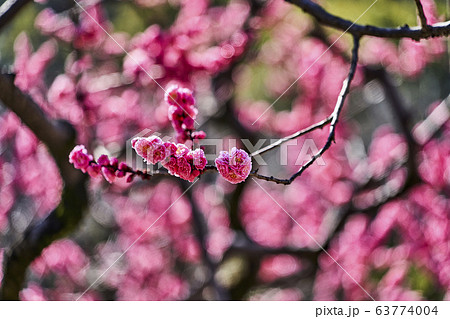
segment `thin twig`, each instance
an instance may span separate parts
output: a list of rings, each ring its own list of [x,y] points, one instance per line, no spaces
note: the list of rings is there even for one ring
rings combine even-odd
[[[421,23],[422,28],[427,29],[430,27],[428,24],[426,16],[424,12],[424,10],[420,0],[415,0],[418,12],[418,13]]]
[[[30,0],[6,0],[0,7],[0,29],[6,25],[9,21],[11,21],[22,8],[23,7],[30,2],[33,2]]]
[[[331,143],[335,141],[335,134],[336,126],[338,122],[340,114],[344,105],[345,100],[349,92],[351,83],[353,79],[355,74],[358,61],[358,54],[360,39],[358,36],[354,36],[353,41],[352,60],[350,70],[348,75],[344,82],[332,115],[332,120],[330,126],[330,132],[327,140],[325,144],[319,152],[311,158],[312,159],[302,166],[297,173],[296,173],[290,178],[290,182],[294,181],[297,177],[301,175],[308,167],[314,163],[316,159],[323,155],[326,150],[328,150],[331,145]]]
[[[327,140],[324,146],[305,164],[294,174],[288,179],[279,179],[272,176],[268,177],[263,175],[261,175],[256,172],[252,172],[251,176],[260,179],[272,182],[279,184],[289,185],[320,157],[328,150],[331,145],[335,140],[335,132],[337,123],[346,98],[349,92],[350,86],[355,74],[358,61],[358,52],[360,40],[359,36],[354,36],[351,65],[347,78],[344,80],[342,88],[337,101],[333,113],[329,116],[331,117],[330,130]],[[300,133],[298,132],[293,135]]]
[[[249,155],[252,157],[263,154],[264,153],[271,150],[288,141],[299,137],[317,129],[320,129],[329,124],[332,120],[332,116],[330,114],[330,116],[323,120],[317,123],[312,125],[307,128],[280,139],[277,141],[263,148],[256,151]]]
[[[211,278],[210,282],[215,293],[215,298],[218,300],[228,300],[229,298],[227,291],[216,281],[215,276],[217,269],[217,265],[212,259],[210,255],[207,250],[207,244],[208,230],[206,221],[203,214],[197,204],[192,192],[192,189],[189,188],[189,184],[183,181],[181,184],[183,189],[187,192],[187,196],[190,202],[192,209],[193,224],[194,232],[199,243],[202,252],[202,256],[204,261],[206,265],[209,270]]]
[[[285,0],[297,6],[307,13],[313,16],[317,21],[323,25],[329,26],[349,33],[354,36],[361,37],[366,35],[383,38],[410,38],[415,40],[426,39],[432,37],[448,36],[450,33],[450,21],[441,22],[431,25],[427,28],[419,27],[410,27],[406,25],[398,28],[383,28],[370,25],[361,25],[334,15],[329,13],[321,6],[309,0]]]

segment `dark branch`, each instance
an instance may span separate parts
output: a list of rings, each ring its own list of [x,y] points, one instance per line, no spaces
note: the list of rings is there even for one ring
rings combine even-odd
[[[426,28],[418,27],[410,27],[406,25],[404,27],[394,28],[384,28],[368,25],[361,25],[351,21],[341,18],[329,13],[319,5],[309,0],[285,0],[297,6],[307,13],[313,16],[317,21],[323,25],[329,26],[349,33],[354,36],[361,37],[366,35],[384,38],[410,38],[415,40],[426,39],[432,37],[448,36],[450,33],[450,21],[433,24]]]
[[[6,255],[3,280],[0,293],[1,297],[6,300],[15,300],[19,298],[19,292],[22,288],[27,268],[33,260],[41,254],[42,250],[55,240],[66,235],[76,227],[81,219],[87,203],[87,195],[85,185],[85,176],[68,162],[68,155],[75,145],[75,131],[69,123],[61,121],[53,121],[46,117],[38,105],[28,96],[22,93],[14,84],[14,76],[9,74],[0,74],[0,101],[20,118],[47,147],[54,159],[59,169],[64,185],[61,201],[55,209],[47,218],[29,227],[25,232],[22,240],[13,247]]]
[[[411,132],[411,116],[398,90],[392,82],[392,80],[387,72],[383,68],[373,69],[366,67],[365,72],[367,80],[374,79],[378,80],[383,87],[394,117],[406,141],[408,152],[407,166],[408,172],[407,178],[405,185],[418,182],[420,179],[417,170],[416,156],[418,149],[418,145]]]
[[[33,2],[30,0],[7,0],[1,5],[0,10],[0,29],[10,22],[22,8],[23,7],[30,2]]]
[[[389,202],[404,195],[414,186],[421,182],[417,169],[416,156],[419,146],[411,133],[410,126],[410,116],[397,88],[393,85],[392,81],[386,71],[382,68],[377,69],[365,67],[366,82],[374,79],[378,80],[383,87],[391,108],[393,112],[393,116],[406,140],[407,146],[407,158],[392,164],[383,175],[377,178],[373,177],[368,180],[365,184],[357,186],[354,192],[353,198],[365,191],[373,188],[372,192],[378,192],[385,195],[379,197],[367,207],[355,207],[355,204],[351,202],[341,208],[339,214],[341,217],[334,230],[330,235],[324,247],[327,248],[330,242],[334,237],[337,232],[341,231],[350,216],[356,213],[364,213],[374,218],[379,208]],[[405,167],[407,171],[407,176],[404,183],[397,190],[390,190],[387,183],[391,173],[401,167]]]
[[[329,117],[317,123],[312,125],[307,128],[280,139],[277,141],[261,149],[256,151],[249,155],[252,157],[263,154],[264,153],[275,148],[288,141],[299,137],[313,131],[317,129],[320,129],[329,124],[332,120],[332,116],[330,115]]]
[[[183,188],[186,193],[189,200],[192,208],[193,226],[194,232],[199,243],[202,252],[202,256],[204,261],[206,265],[209,270],[210,281],[208,281],[212,286],[214,290],[216,299],[219,300],[229,300],[228,294],[222,286],[218,284],[215,278],[216,271],[217,267],[216,263],[212,260],[210,255],[207,250],[207,239],[208,231],[206,221],[195,200],[193,197],[192,190],[187,183],[183,181],[181,184]]]
[[[68,153],[66,154],[64,149],[59,147],[75,137],[75,132],[71,125],[65,122],[59,121],[53,121],[46,116],[41,109],[33,100],[14,85],[14,74],[0,74],[0,101],[8,108],[15,113],[22,121],[26,125],[32,130],[39,140],[46,144],[50,152],[57,161],[60,168],[65,172],[66,177],[74,172],[67,160]],[[64,155],[65,157],[63,160],[58,162]]]
[[[415,0],[418,12],[418,13],[421,23],[422,28],[426,29],[430,27],[428,24],[427,19],[425,15],[423,7],[420,0]]]
[[[349,92],[350,86],[355,74],[358,61],[358,56],[359,42],[360,38],[358,36],[354,36],[351,65],[347,78],[344,80],[342,88],[337,101],[333,112],[329,118],[331,117],[330,132],[327,139],[325,145],[321,148],[317,154],[313,155],[311,159],[305,164],[294,174],[288,179],[282,179],[274,178],[273,176],[269,177],[261,175],[256,172],[251,172],[253,177],[273,182],[280,184],[289,185],[320,157],[328,150],[332,143],[335,139],[335,131],[338,120],[346,98]],[[325,122],[329,119],[327,119],[319,123]]]
[[[314,250],[307,248],[285,247],[274,248],[272,247],[263,246],[255,242],[249,237],[245,233],[237,232],[234,240],[232,244],[224,254],[222,259],[226,259],[230,255],[238,253],[247,255],[247,257],[260,258],[271,255],[286,254],[301,258],[311,260],[309,261],[314,261],[322,251],[320,250]]]

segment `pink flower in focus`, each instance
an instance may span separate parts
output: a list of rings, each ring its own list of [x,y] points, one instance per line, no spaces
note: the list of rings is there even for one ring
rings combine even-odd
[[[164,167],[168,170],[170,174],[175,175],[175,173],[177,169],[177,158],[176,158],[172,156],[163,161],[163,167]]]
[[[199,170],[195,170],[195,169],[191,171],[191,173],[187,179],[189,182],[193,182],[201,173]]]
[[[166,149],[166,153],[168,156],[175,155],[177,151],[177,146],[173,143],[168,142],[164,143],[164,145]]]
[[[221,151],[219,156],[215,161],[216,166],[219,172],[222,176],[227,176],[229,173],[229,153],[225,151]]]
[[[190,176],[191,172],[191,167],[187,160],[183,157],[179,157],[177,161],[177,169],[176,173],[182,178],[188,180]]]
[[[189,152],[189,148],[186,145],[182,144],[177,144],[177,149],[175,154],[173,155],[178,158],[186,156]]]
[[[132,140],[132,146],[135,150],[138,155],[144,158],[144,160],[152,164],[155,164],[165,159],[166,157],[166,149],[165,144],[159,137],[155,136],[150,137],[146,138],[139,137]]]
[[[92,178],[96,178],[100,173],[101,169],[101,166],[97,164],[91,164],[91,165],[87,167],[87,172]]]
[[[110,183],[113,183],[116,177],[115,172],[113,169],[106,167],[102,167],[101,170],[105,179]]]
[[[197,149],[191,152],[191,153],[193,157],[193,163],[196,169],[201,170],[203,170],[205,167],[207,163],[207,162],[204,151],[201,149]]]
[[[198,112],[194,105],[195,101],[192,91],[186,88],[179,88],[176,84],[168,88],[165,95],[165,101],[169,104],[168,117],[176,133],[177,142],[183,143],[187,140],[192,139],[191,134],[195,127],[194,123]]]
[[[88,153],[84,145],[77,145],[71,152],[69,155],[69,162],[73,164],[75,168],[79,169],[83,172],[85,173],[90,163],[93,159],[92,155],[88,154]]]
[[[169,105],[176,106],[180,107],[191,106],[195,104],[195,99],[194,99],[192,91],[186,88],[179,88],[178,85],[171,85],[167,90],[165,96],[165,100]]]
[[[220,174],[228,181],[233,184],[239,183],[243,181],[247,178],[250,173],[252,166],[250,157],[245,151],[238,149],[234,147],[231,152],[231,154],[225,151],[221,151],[219,157],[215,161],[216,166]]]
[[[197,132],[193,132],[191,135],[193,139],[205,139],[206,137],[206,133],[203,131],[195,131]]]
[[[97,161],[100,166],[108,166],[110,162],[110,161],[107,155],[103,154],[98,158],[98,160]]]
[[[207,162],[203,150],[199,149],[192,151],[185,145],[181,144],[165,143],[167,156],[162,163],[164,167],[168,170],[170,174],[192,182],[203,172],[201,172],[205,167]]]

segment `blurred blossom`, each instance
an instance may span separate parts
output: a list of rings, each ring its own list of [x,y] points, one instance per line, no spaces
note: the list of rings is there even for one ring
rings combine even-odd
[[[24,301],[44,301],[48,300],[45,296],[43,291],[41,287],[34,283],[31,283],[27,288],[23,289],[20,293],[20,299]]]
[[[401,160],[405,160],[407,148],[404,138],[397,134],[389,127],[385,126],[377,129],[377,130],[373,135],[373,140],[370,147],[369,154],[369,164],[373,175],[380,176],[390,166]]]
[[[67,42],[72,41],[74,37],[76,28],[71,19],[67,16],[60,14],[55,13],[51,8],[45,8],[40,12],[36,18],[35,22],[35,26],[40,29],[42,33],[50,35],[54,35],[55,37]]]
[[[16,73],[15,83],[21,90],[33,93],[33,91],[43,87],[43,83],[42,77],[45,69],[56,54],[56,43],[51,40],[43,43],[36,52],[32,53],[32,48],[29,39],[25,33],[21,33],[16,40],[14,46],[14,50],[16,54],[14,65],[14,69]]]
[[[59,275],[68,278],[74,282],[79,284],[84,282],[85,278],[85,269],[88,265],[89,262],[85,254],[77,244],[70,240],[62,240],[53,243],[53,244],[45,249],[40,257],[33,262],[32,269],[36,274],[42,277],[52,272]]]
[[[419,171],[423,179],[439,189],[450,188],[450,145],[445,138],[441,141],[433,140],[426,144],[421,154],[422,161],[419,166]]]
[[[297,272],[301,269],[301,263],[292,256],[288,255],[280,255],[278,256],[268,257],[263,260],[259,272],[259,276],[263,281],[268,282],[275,280],[281,277],[284,277],[295,274]]]

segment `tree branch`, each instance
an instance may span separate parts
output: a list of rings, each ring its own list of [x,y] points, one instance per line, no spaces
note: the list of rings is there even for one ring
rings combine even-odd
[[[330,116],[323,120],[304,129],[283,138],[282,138],[275,142],[263,148],[256,151],[249,155],[252,157],[262,154],[275,148],[288,141],[299,137],[313,131],[317,129],[321,129],[332,121],[333,118],[331,114]]]
[[[356,213],[365,213],[373,218],[380,207],[388,202],[405,194],[414,186],[421,182],[419,174],[417,170],[416,154],[419,147],[412,134],[410,128],[410,115],[398,91],[392,82],[386,71],[382,68],[375,68],[365,67],[366,82],[374,79],[378,80],[382,85],[392,110],[395,119],[400,129],[406,140],[407,146],[407,159],[401,161],[393,164],[381,177],[376,179],[372,177],[363,185],[357,186],[353,196],[365,191],[374,186],[380,186],[371,191],[376,191],[386,187],[386,182],[390,176],[391,172],[401,167],[406,166],[407,174],[405,181],[402,186],[393,192],[382,197],[373,202],[370,206],[362,208],[357,207],[351,202],[341,208],[340,219],[324,246],[326,248],[334,237],[345,225],[348,217]],[[387,193],[382,191],[379,193]]]
[[[331,145],[331,143],[335,141],[335,131],[338,120],[346,98],[349,92],[350,86],[355,74],[358,61],[358,53],[360,37],[354,36],[351,65],[347,78],[345,79],[333,112],[329,117],[318,124],[322,123],[326,123],[329,118],[331,118],[330,131],[325,145],[305,164],[294,174],[288,179],[282,179],[274,178],[273,176],[269,177],[258,174],[257,171],[252,172],[251,176],[264,180],[273,182],[280,184],[289,185],[320,157],[328,150]],[[279,141],[286,141],[290,139],[289,136]],[[293,135],[300,134],[300,131]],[[277,142],[277,146],[282,144]],[[274,148],[269,146],[269,149]]]
[[[394,85],[389,75],[384,68],[372,69],[374,68],[365,67],[365,72],[367,79],[377,79],[382,85],[392,110],[395,119],[399,127],[401,132],[405,137],[408,150],[408,158],[407,163],[408,175],[405,184],[415,183],[420,180],[417,170],[417,165],[415,156],[418,150],[418,145],[411,132],[411,117],[397,89]]]
[[[220,285],[216,281],[215,277],[217,266],[215,262],[211,258],[207,250],[206,244],[207,240],[207,228],[206,221],[197,204],[193,197],[192,190],[186,182],[182,181],[181,183],[183,190],[188,192],[186,194],[190,202],[192,208],[193,224],[194,232],[199,243],[202,253],[203,259],[206,265],[209,270],[210,282],[213,287],[217,300],[229,300],[228,294],[224,288]]]
[[[274,248],[272,247],[263,246],[255,242],[245,234],[238,231],[232,244],[223,255],[223,259],[225,259],[230,255],[237,253],[244,254],[248,257],[261,258],[269,255],[273,255],[286,254],[301,258],[307,259],[313,262],[322,251],[320,250],[314,250],[307,248],[283,247]]]
[[[6,255],[4,269],[4,277],[1,288],[0,295],[4,300],[17,300],[25,278],[26,271],[31,262],[41,254],[42,250],[55,240],[66,235],[76,227],[83,216],[83,212],[87,204],[87,196],[85,184],[86,177],[68,162],[68,155],[75,145],[75,131],[69,123],[62,121],[51,121],[30,97],[22,93],[14,84],[14,76],[9,74],[0,74],[0,101],[20,118],[47,147],[58,167],[64,183],[61,201],[54,211],[45,219],[28,227],[21,241],[14,246]]]
[[[433,24],[426,28],[418,27],[410,27],[406,25],[404,27],[394,28],[383,28],[370,25],[361,25],[356,23],[339,17],[329,13],[321,6],[309,0],[286,0],[302,9],[305,12],[313,16],[317,21],[323,25],[329,26],[349,33],[354,36],[361,37],[366,35],[383,38],[410,38],[415,40],[426,39],[432,37],[448,36],[450,33],[450,21]]]
[[[30,0],[6,0],[0,7],[0,29],[10,22],[22,8],[23,7],[30,2],[33,2]]]
[[[415,0],[416,5],[417,7],[418,13],[421,23],[422,28],[426,29],[430,27],[428,24],[427,19],[425,15],[423,7],[420,0]]]

